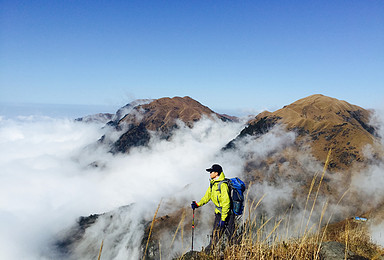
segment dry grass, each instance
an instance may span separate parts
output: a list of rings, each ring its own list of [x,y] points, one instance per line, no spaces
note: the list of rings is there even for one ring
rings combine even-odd
[[[346,247],[345,256],[347,260],[347,249],[361,256],[371,259],[377,259],[381,256],[384,256],[384,249],[371,242],[367,226],[361,223],[356,223],[351,220],[343,221],[346,223],[329,225],[330,217],[324,225],[323,221],[324,215],[327,208],[327,203],[324,203],[318,224],[310,224],[320,188],[331,154],[330,150],[319,182],[315,179],[319,177],[316,173],[308,194],[305,209],[311,204],[309,215],[306,220],[302,219],[300,226],[297,231],[298,237],[293,237],[288,235],[290,227],[290,208],[278,221],[271,218],[261,220],[257,218],[255,213],[264,196],[260,200],[248,203],[248,219],[242,223],[242,232],[237,243],[229,244],[223,241],[207,254],[203,252],[193,258],[186,258],[182,257],[179,259],[312,259],[320,259],[320,251],[322,243],[329,241],[336,241],[341,243]],[[309,201],[312,191],[316,191],[312,205]],[[318,187],[315,187],[315,183],[318,183]]]
[[[102,259],[101,258],[101,255],[103,247],[104,240],[103,239],[99,250],[98,260]]]
[[[318,233],[310,234],[304,236],[300,238],[281,239],[279,234],[275,233],[271,242],[267,242],[259,239],[251,240],[242,239],[241,243],[227,247],[223,251],[218,248],[208,255],[204,255],[207,259],[215,259],[224,257],[224,259],[309,259],[320,259],[320,252],[321,244],[327,240],[327,236],[324,236],[324,240],[319,242],[318,237]],[[346,231],[338,233],[338,238],[334,240],[344,244],[347,249],[361,256],[371,259],[377,259],[381,256],[384,256],[384,249],[372,243],[365,227],[356,227],[346,226]]]
[[[161,201],[160,201],[154,215],[153,220],[152,220],[150,229],[146,245],[143,256],[143,260],[145,260],[146,253],[148,248],[148,246],[150,239],[151,235],[155,220],[161,204]]]
[[[370,259],[376,259],[380,256],[384,256],[384,250],[379,246],[375,244],[371,241],[367,224],[363,222],[356,221],[352,219],[348,219],[343,221],[329,225],[326,232],[325,231],[324,241],[336,241],[342,243],[350,250],[354,252],[359,255],[363,256]]]

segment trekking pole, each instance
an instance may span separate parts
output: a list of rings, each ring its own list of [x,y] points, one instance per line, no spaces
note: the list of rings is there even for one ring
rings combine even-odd
[[[194,232],[194,226],[195,228],[194,223],[194,215],[195,209],[193,209],[193,213],[192,224],[192,247],[191,251],[193,251],[193,246]]]

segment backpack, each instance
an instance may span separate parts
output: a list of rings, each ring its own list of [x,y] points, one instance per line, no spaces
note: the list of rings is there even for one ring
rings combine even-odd
[[[222,183],[227,183],[227,184],[229,188],[229,195],[231,202],[232,209],[235,215],[242,215],[244,207],[244,192],[246,188],[246,186],[242,180],[241,180],[237,177],[229,179],[226,178],[218,184],[218,189],[221,193],[221,189],[220,187]]]

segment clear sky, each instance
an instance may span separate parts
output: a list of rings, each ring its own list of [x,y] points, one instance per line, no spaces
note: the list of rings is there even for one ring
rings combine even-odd
[[[0,103],[18,103],[121,106],[136,98],[156,98],[188,95],[215,110],[275,110],[285,105],[312,94],[322,94],[344,100],[366,108],[377,107],[384,103],[384,0],[278,1],[181,1],[72,1],[38,0],[34,1],[0,0]]]

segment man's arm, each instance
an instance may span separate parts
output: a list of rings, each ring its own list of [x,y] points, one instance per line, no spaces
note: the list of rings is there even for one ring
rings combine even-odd
[[[209,186],[205,194],[201,200],[197,203],[199,205],[197,206],[202,206],[209,202],[211,198],[211,189]]]

